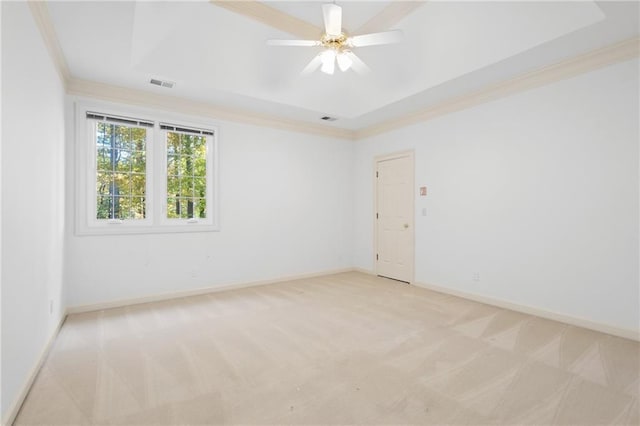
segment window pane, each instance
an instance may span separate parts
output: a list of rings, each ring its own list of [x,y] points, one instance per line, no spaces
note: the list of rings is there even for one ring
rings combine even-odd
[[[114,178],[113,184],[113,188],[111,193],[117,196],[127,196],[131,195],[130,180],[130,174],[116,173],[113,174]]]
[[[193,218],[194,216],[194,200],[191,198],[179,198],[180,217],[184,219],[189,218]]]
[[[118,214],[117,218],[122,219],[127,219],[131,218],[131,198],[126,196],[124,197],[120,197],[118,198],[119,202],[119,207]]]
[[[193,197],[193,178],[189,176],[184,176],[186,177],[181,177],[181,193],[180,195],[184,197]]]
[[[167,179],[167,195],[172,197],[176,196],[174,197],[180,196],[180,181],[179,177],[175,177],[169,176]]]
[[[96,143],[98,148],[111,148],[112,144],[112,126],[105,123],[97,123],[96,128]]]
[[[96,126],[96,163],[97,167],[96,182],[96,219],[144,219],[146,215],[145,197],[146,193],[146,129],[100,122]]]
[[[203,177],[206,176],[206,151],[202,151],[202,156],[195,159],[194,170],[194,175]]]
[[[202,177],[195,177],[194,179],[193,177],[194,187],[194,197],[205,197],[206,195],[206,178]]]
[[[97,215],[97,219],[109,219],[110,209],[111,198],[107,195],[108,196],[100,196],[100,194],[97,198],[97,209],[96,207]]]
[[[182,134],[180,134],[180,153],[185,156],[188,156],[193,155],[194,141],[194,136],[190,135]]]
[[[170,154],[168,154],[167,157],[167,175],[170,176],[178,176],[179,174],[179,156]]]
[[[146,193],[146,175],[138,173],[133,173],[130,175],[131,193],[133,195],[137,195],[144,196]]]
[[[193,139],[194,152],[198,154],[199,155],[200,153],[204,154],[206,150],[206,138],[202,136],[195,136],[194,141]]]
[[[130,150],[131,146],[130,142],[131,140],[131,128],[126,126],[119,125],[115,126],[116,132],[115,130],[116,138],[116,147],[123,150]]]
[[[145,197],[131,197],[131,219],[144,219],[146,214],[145,209]]]
[[[178,207],[176,198],[167,198],[167,217],[170,218],[179,218],[179,207]]]
[[[117,161],[114,165],[114,169],[119,172],[131,172],[132,159],[131,152],[127,150],[121,150],[123,149],[114,151],[117,152]]]
[[[167,132],[167,153],[170,154],[175,154],[179,153],[180,139],[180,134],[171,132]]]
[[[196,199],[196,204],[194,210],[195,217],[202,218],[206,218],[206,199],[204,198],[199,198],[201,199]]]
[[[206,194],[206,158],[207,140],[205,136],[186,134],[174,132],[167,132],[167,214],[167,218],[206,218],[206,204],[204,198]]]
[[[111,157],[111,148],[98,148],[97,153],[97,170],[112,170]]]
[[[132,128],[131,132],[131,150],[133,151],[146,152],[146,130],[141,128]]]
[[[113,180],[113,173],[107,172],[98,171],[97,175],[96,184],[96,190],[98,196],[103,195],[109,195],[109,186]]]
[[[140,173],[144,174],[146,170],[146,152],[134,152],[132,155],[131,165],[132,163],[131,171],[134,173]]]

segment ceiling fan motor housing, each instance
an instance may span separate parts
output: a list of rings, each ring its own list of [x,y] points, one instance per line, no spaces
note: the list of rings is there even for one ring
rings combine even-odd
[[[337,51],[341,51],[349,46],[347,42],[348,38],[345,33],[341,33],[338,35],[334,35],[324,34],[321,38],[320,42],[323,47],[333,49]]]

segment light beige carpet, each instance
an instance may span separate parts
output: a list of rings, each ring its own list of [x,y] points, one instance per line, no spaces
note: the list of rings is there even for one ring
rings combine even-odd
[[[639,346],[636,342],[494,307],[363,274],[347,273],[336,275],[69,316],[19,414],[16,424],[506,424],[639,424]]]

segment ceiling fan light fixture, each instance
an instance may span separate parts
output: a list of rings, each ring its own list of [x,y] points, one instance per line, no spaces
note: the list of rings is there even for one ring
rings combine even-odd
[[[333,75],[335,69],[336,53],[333,49],[328,49],[321,53],[320,55],[322,63],[321,71],[327,74]]]
[[[337,62],[339,68],[343,73],[352,68],[357,74],[363,74],[371,71],[368,66],[352,52],[352,48],[398,43],[404,38],[401,30],[394,30],[350,36],[342,31],[342,8],[334,3],[322,4],[325,31],[318,40],[268,40],[266,44],[274,46],[296,46],[323,47],[325,50],[312,59],[302,72],[303,76],[319,69],[326,74],[334,74]]]
[[[341,53],[337,55],[337,62],[339,67],[342,72],[345,72],[350,69],[350,68],[352,64],[353,63],[351,59],[348,55],[344,53]]]
[[[335,68],[335,62],[328,62],[323,64],[321,68],[321,71],[325,73],[330,75],[334,74]]]

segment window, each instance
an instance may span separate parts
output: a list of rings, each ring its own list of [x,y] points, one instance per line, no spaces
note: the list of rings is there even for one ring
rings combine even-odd
[[[146,218],[146,154],[147,128],[123,124],[118,124],[101,121],[95,123],[95,148],[97,169],[96,178],[96,219],[133,219],[137,220]]]
[[[77,175],[83,178],[78,180],[77,203],[77,233],[82,234],[106,234],[156,232],[183,232],[216,230],[217,221],[216,158],[216,131],[210,126],[193,125],[177,120],[159,120],[135,114],[123,114],[94,108],[78,107],[77,122]]]
[[[211,130],[182,128],[163,123],[159,126],[163,131],[165,144],[166,182],[166,194],[164,210],[166,214],[166,219],[185,219],[191,222],[207,218],[208,181],[212,180],[208,177],[207,158],[208,148],[211,144],[214,135]]]

